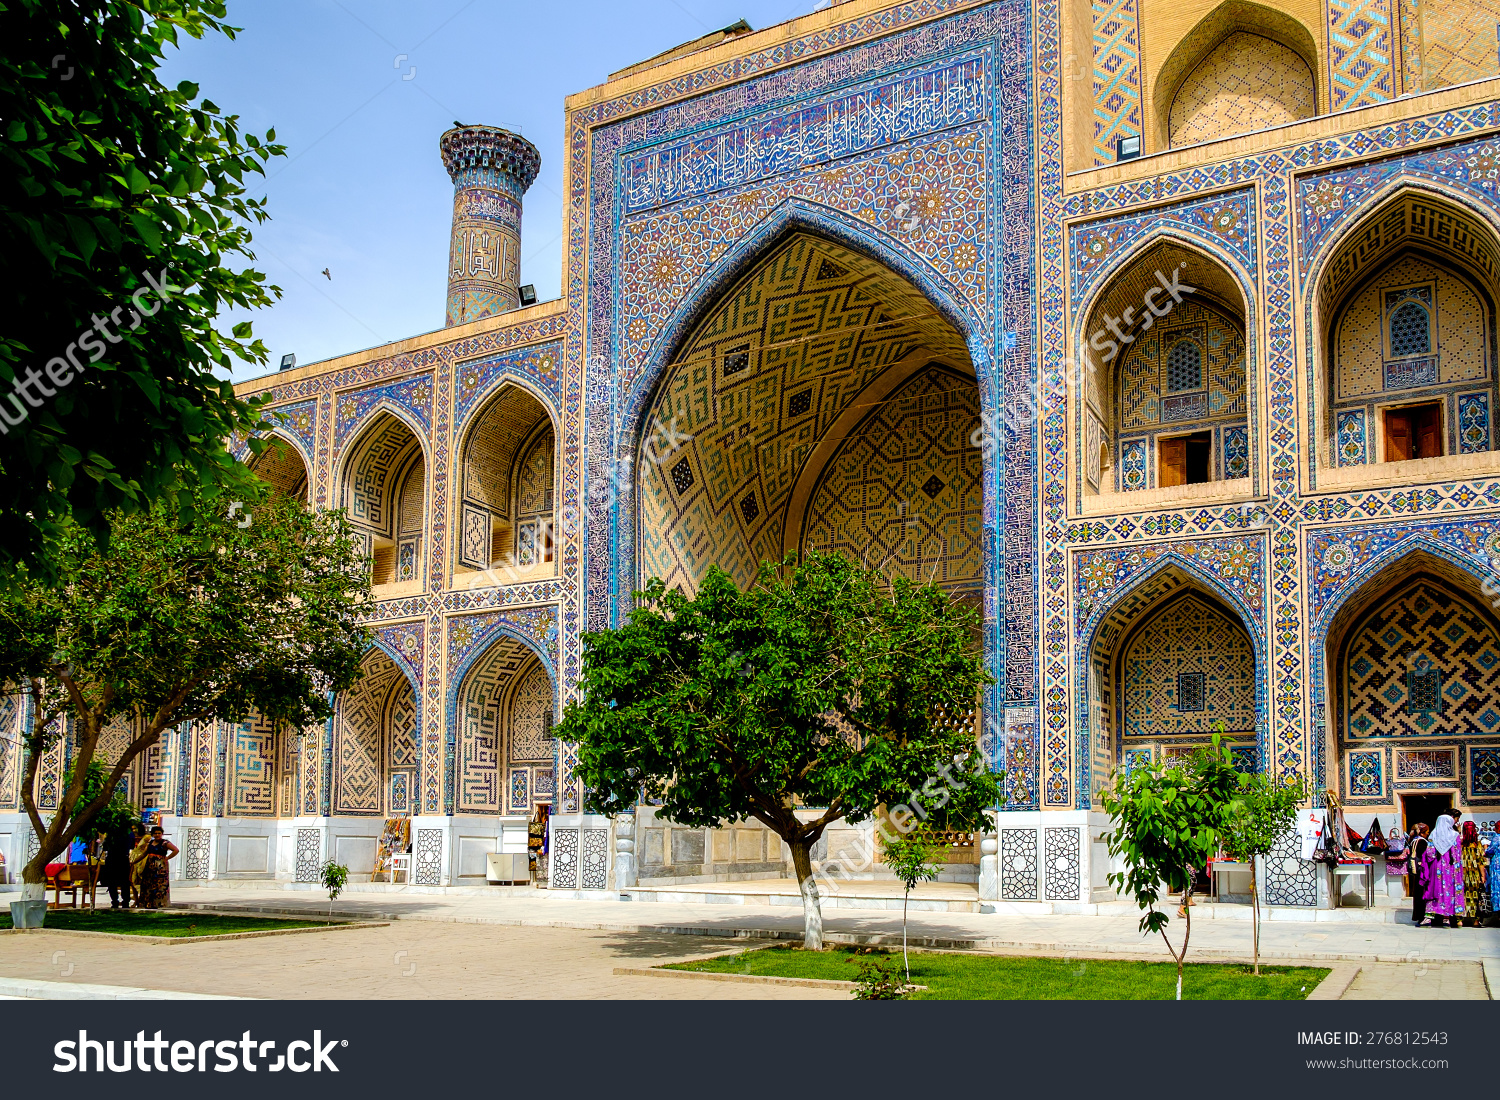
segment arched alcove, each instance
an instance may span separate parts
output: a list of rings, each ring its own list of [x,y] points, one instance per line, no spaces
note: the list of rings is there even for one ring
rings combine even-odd
[[[361,663],[362,677],[340,697],[334,725],[331,813],[381,817],[408,816],[416,812],[419,732],[417,722],[417,700],[410,680],[391,657],[379,648],[372,648]]]
[[[260,454],[249,459],[249,468],[277,494],[291,497],[308,503],[308,475],[306,465],[299,450],[288,440],[273,434],[268,441],[268,445]]]
[[[555,793],[555,759],[552,733],[556,693],[547,669],[533,651],[517,639],[504,635],[495,639],[466,671],[459,692],[455,755],[456,781],[455,813],[463,814],[529,814],[539,805],[552,803]]]
[[[552,418],[541,402],[524,387],[508,383],[501,386],[477,412],[466,431],[461,448],[462,490],[459,506],[459,533],[455,580],[476,572],[492,578],[492,583],[512,583],[556,574],[555,523],[556,434]]]
[[[422,445],[413,430],[398,416],[381,409],[353,441],[342,464],[341,501],[357,531],[364,536],[371,561],[373,586],[421,586],[424,559],[426,499],[426,465]]]
[[[1237,279],[1219,260],[1185,242],[1167,237],[1145,247],[1109,280],[1075,330],[1075,363],[1085,364],[1074,392],[1082,495],[1087,497],[1243,479],[1252,475],[1257,427],[1251,401],[1251,371],[1246,299]]]
[[[1379,203],[1341,234],[1320,268],[1313,294],[1312,343],[1322,361],[1317,372],[1321,462],[1341,468],[1489,452],[1497,446],[1492,423],[1497,395],[1495,304],[1500,287],[1500,241],[1490,226],[1456,202],[1434,191],[1406,186]]]

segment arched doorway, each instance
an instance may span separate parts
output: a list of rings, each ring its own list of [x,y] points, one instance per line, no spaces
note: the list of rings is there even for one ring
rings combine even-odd
[[[412,683],[392,658],[376,647],[365,656],[360,680],[341,697],[334,728],[331,813],[375,817],[409,816],[416,811],[419,732],[417,722],[417,703]]]
[[[498,637],[465,673],[459,692],[455,754],[456,784],[454,811],[458,814],[503,815],[533,813],[538,806],[552,806],[555,794],[555,744],[552,733],[555,714],[555,691],[546,667],[530,648],[512,637]]]
[[[979,422],[978,388],[963,337],[915,287],[883,265],[827,239],[799,230],[782,239],[710,308],[685,339],[662,375],[638,441],[637,567],[640,581],[654,576],[691,591],[713,563],[745,585],[761,564],[807,546],[836,547],[869,565],[941,583],[957,591],[977,591],[982,573],[982,451],[968,439]]]

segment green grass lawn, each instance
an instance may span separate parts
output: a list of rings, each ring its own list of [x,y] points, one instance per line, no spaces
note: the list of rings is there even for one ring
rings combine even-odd
[[[44,927],[54,929],[91,931],[175,938],[322,926],[324,922],[250,916],[230,916],[180,911],[144,911],[100,909],[96,911],[80,910],[49,910]],[[8,909],[0,912],[0,928],[10,928],[12,924]]]
[[[1110,1000],[1171,999],[1175,996],[1176,964],[1138,961],[999,956],[957,953],[913,952],[911,958],[912,983],[930,987],[913,995],[917,999],[1093,999]],[[1183,972],[1183,999],[1295,1000],[1304,998],[1328,972],[1328,968],[1264,966],[1258,979],[1249,966],[1190,962]],[[754,950],[702,962],[671,965],[674,969],[853,981],[860,975],[857,960],[864,949],[835,947],[821,952],[807,952],[798,947],[782,946]],[[900,951],[883,953],[900,965]]]

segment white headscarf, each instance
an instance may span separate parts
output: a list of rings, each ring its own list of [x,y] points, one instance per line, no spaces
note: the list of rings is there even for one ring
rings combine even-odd
[[[1460,839],[1451,816],[1447,814],[1440,814],[1432,831],[1430,842],[1435,849],[1441,854],[1446,854]]]

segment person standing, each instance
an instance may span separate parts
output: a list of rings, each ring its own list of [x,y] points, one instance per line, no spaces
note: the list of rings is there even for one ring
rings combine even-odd
[[[1446,813],[1439,816],[1432,831],[1430,846],[1424,854],[1423,859],[1427,912],[1433,916],[1432,927],[1444,927],[1446,918],[1455,929],[1464,911],[1464,889],[1459,838],[1452,815]]]
[[[108,890],[112,909],[128,908],[130,903],[131,867],[131,851],[136,839],[130,825],[121,823],[111,829],[104,839],[105,854],[101,877],[102,882]]]
[[[163,909],[168,907],[170,900],[168,862],[179,853],[179,848],[164,838],[164,831],[160,825],[153,827],[141,859],[143,866],[140,882],[139,907],[145,909]]]
[[[1426,918],[1425,870],[1422,858],[1429,846],[1428,834],[1429,830],[1425,823],[1419,822],[1413,825],[1408,841],[1407,856],[1407,883],[1413,906],[1413,923],[1420,926]]]
[[[137,821],[133,826],[135,841],[130,852],[130,895],[136,907],[140,907],[142,876],[145,868],[144,859],[145,850],[150,841],[150,836],[144,824]]]
[[[1463,920],[1466,925],[1472,927],[1482,926],[1488,916],[1489,898],[1487,879],[1488,862],[1474,821],[1463,822],[1461,855],[1464,895]]]

